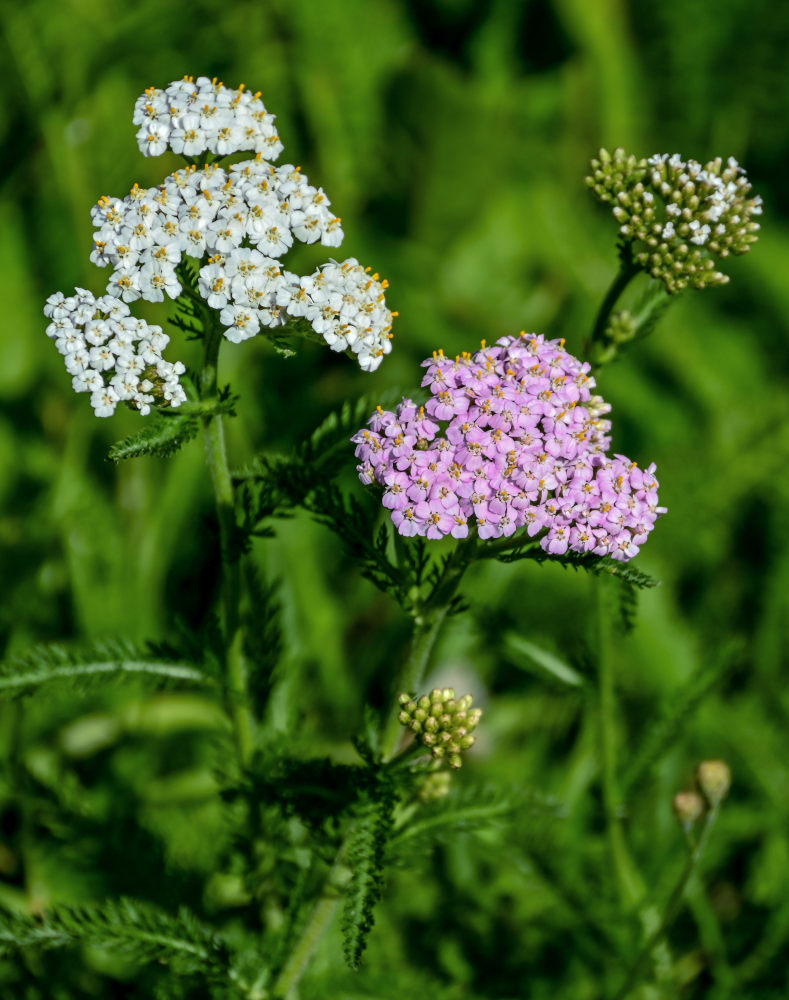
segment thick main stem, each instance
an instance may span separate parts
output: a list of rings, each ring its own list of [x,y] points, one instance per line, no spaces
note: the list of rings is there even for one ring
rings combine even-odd
[[[233,724],[240,765],[245,767],[251,756],[254,743],[253,719],[249,709],[247,675],[239,610],[241,594],[240,565],[235,546],[235,498],[227,458],[222,417],[218,414],[209,414],[202,417],[206,456],[214,492],[220,536],[222,575],[223,620],[225,647],[226,685],[228,708]],[[202,399],[214,398],[217,393],[217,374],[218,356],[221,334],[215,326],[208,326],[205,333],[203,366],[200,376],[200,390]]]

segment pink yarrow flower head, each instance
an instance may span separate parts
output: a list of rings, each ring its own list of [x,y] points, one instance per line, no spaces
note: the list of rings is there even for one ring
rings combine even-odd
[[[627,561],[636,555],[666,508],[659,506],[654,464],[643,469],[623,455],[609,455],[611,422],[605,416],[611,409],[596,393],[590,367],[565,350],[563,341],[525,332],[452,359],[437,351],[422,364],[427,371],[421,383],[431,394],[423,407],[406,398],[391,412],[378,407],[365,428],[354,435],[359,476],[364,484],[378,483],[384,489],[383,502],[400,534],[438,539],[450,535],[461,539],[474,527],[481,540],[509,537],[524,528],[549,554],[586,553]]]

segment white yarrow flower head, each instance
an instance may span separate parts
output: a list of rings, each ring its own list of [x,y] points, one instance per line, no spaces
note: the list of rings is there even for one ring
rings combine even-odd
[[[728,283],[729,277],[716,268],[728,255],[745,253],[758,238],[759,223],[754,219],[762,213],[762,200],[759,196],[750,197],[751,185],[744,170],[732,156],[727,161],[717,158],[703,165],[694,160],[683,160],[679,154],[659,154],[639,160],[619,148],[610,153],[603,148],[591,164],[593,173],[585,180],[600,201],[611,205],[623,242],[629,246],[635,263],[664,284],[669,292],[678,292],[687,287],[701,288]]]
[[[159,327],[133,318],[127,305],[110,295],[97,298],[87,290],[78,288],[73,296],[66,297],[59,291],[48,298],[43,313],[51,320],[46,332],[62,355],[75,392],[89,392],[95,413],[99,417],[111,416],[121,400],[146,415],[154,405],[176,407],[187,400],[179,379],[186,369],[182,363],[165,361],[161,354],[170,339]]]
[[[370,274],[371,269],[362,267],[356,259],[351,258],[342,263],[331,260],[312,275],[301,279],[287,306],[288,312],[295,317],[304,317],[334,351],[353,351],[362,370],[374,371],[391,349],[393,312],[386,307],[385,294],[388,282],[377,274]]]
[[[338,248],[344,237],[340,218],[333,213],[326,192],[312,185],[297,164],[273,165],[283,148],[271,116],[256,93],[226,87],[215,79],[185,77],[162,90],[151,87],[136,101],[133,118],[143,155],[158,155],[169,149],[191,161],[155,187],[142,188],[136,183],[125,197],[102,196],[90,212],[95,229],[90,261],[110,271],[105,295],[98,299],[82,288],[69,298],[59,292],[47,299],[48,335],[55,341],[78,392],[89,392],[96,415],[109,416],[122,401],[148,414],[152,405],[177,407],[187,398],[178,380],[185,367],[164,361],[161,353],[168,339],[161,329],[130,316],[129,304],[141,299],[151,302],[200,296],[218,314],[227,340],[237,343],[282,327],[292,320],[302,320],[334,350],[354,354],[362,370],[373,371],[391,348],[392,313],[384,302],[387,283],[354,260],[327,263],[306,278],[284,269],[282,259],[296,242]],[[224,167],[210,161],[242,152],[255,155]],[[188,257],[200,263],[197,268],[186,267]]]
[[[132,122],[138,126],[137,139],[140,150],[146,156],[160,155],[168,149],[187,157],[198,156],[207,151],[218,156],[225,156],[242,151],[259,153],[269,160],[276,160],[284,148],[275,128],[275,117],[267,111],[258,94],[251,95],[243,85],[236,89],[228,88],[215,79],[185,77],[162,90],[150,87],[137,99]]]

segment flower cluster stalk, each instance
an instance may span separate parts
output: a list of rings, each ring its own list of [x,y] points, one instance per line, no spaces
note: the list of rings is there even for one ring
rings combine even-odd
[[[616,305],[627,287],[641,269],[634,261],[628,246],[622,248],[620,268],[613,280],[602,302],[597,314],[590,338],[585,344],[584,355],[587,359],[591,357],[593,349],[603,341],[612,314]]]
[[[239,611],[241,595],[240,564],[235,545],[235,501],[232,481],[227,460],[223,422],[221,414],[206,414],[202,419],[206,456],[212,482],[219,526],[222,573],[222,590],[227,704],[232,721],[240,766],[244,768],[250,760],[254,745],[254,722],[249,707],[247,672],[243,651],[243,639]],[[217,393],[218,356],[222,333],[215,323],[207,322],[205,327],[203,365],[200,375],[200,389],[203,400],[215,398]]]

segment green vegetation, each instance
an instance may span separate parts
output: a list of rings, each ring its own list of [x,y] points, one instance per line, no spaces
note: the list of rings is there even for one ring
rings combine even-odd
[[[263,997],[290,987],[314,956],[298,987],[301,1000],[387,1000],[420,992],[442,1000],[593,1000],[620,994],[637,963],[656,980],[629,997],[784,998],[789,988],[789,698],[781,685],[789,637],[789,352],[789,191],[783,179],[789,148],[789,11],[767,2],[576,0],[264,0],[215,4],[35,0],[0,6],[2,102],[0,421],[0,999]],[[635,563],[617,576],[566,571],[532,549],[474,563],[434,650],[428,684],[471,691],[484,712],[473,751],[434,799],[429,784],[404,801],[397,770],[363,766],[376,756],[369,707],[385,715],[409,643],[408,593],[383,570],[387,545],[370,530],[377,515],[356,478],[348,435],[373,405],[412,390],[417,363],[437,347],[451,355],[524,328],[563,338],[579,354],[617,267],[615,225],[583,183],[600,145],[697,158],[736,155],[766,203],[759,243],[748,256],[727,261],[728,286],[683,294],[656,327],[600,372],[599,384],[614,413],[614,450],[656,465],[668,510]],[[253,704],[265,713],[269,738],[245,784],[237,777],[229,718],[217,707],[220,544],[203,447],[196,434],[207,411],[191,401],[181,415],[146,419],[126,411],[101,422],[71,390],[40,313],[47,294],[77,284],[100,292],[108,276],[88,262],[95,197],[157,182],[177,161],[140,158],[130,108],[142,89],[191,73],[247,82],[276,114],[289,157],[329,191],[347,236],[343,249],[387,276],[397,318],[393,353],[374,375],[312,343],[283,358],[261,339],[222,352],[220,383],[233,385],[228,444],[251,534],[243,616]],[[698,762],[725,759],[734,777],[701,861],[685,885],[688,845],[671,809],[675,793],[692,787]],[[248,801],[258,802],[250,855],[236,837]],[[637,315],[650,295],[642,274],[622,300]],[[412,547],[411,584],[437,587]],[[315,487],[321,462],[341,467],[335,487]],[[137,314],[163,325],[169,307],[138,303]],[[299,248],[304,273],[327,257],[325,249]],[[181,337],[181,357],[196,366],[201,347]],[[279,978],[266,980],[260,954]]]

